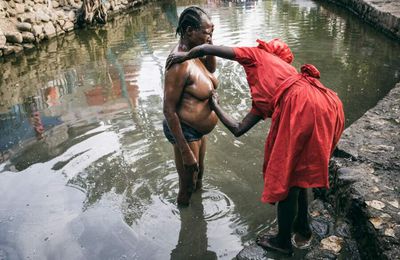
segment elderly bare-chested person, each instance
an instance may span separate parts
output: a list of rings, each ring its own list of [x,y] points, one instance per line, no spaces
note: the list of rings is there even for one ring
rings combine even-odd
[[[165,118],[163,124],[165,136],[173,144],[175,157],[175,162],[179,177],[179,191],[177,199],[178,205],[185,206],[189,204],[192,192],[201,188],[204,168],[204,160],[206,148],[206,135],[213,130],[218,120],[216,114],[210,109],[208,101],[217,85],[217,81],[212,72],[215,72],[216,62],[215,57],[211,56],[186,61],[182,63],[174,65],[166,71],[164,90],[164,103],[163,107]],[[172,52],[181,51],[187,51],[196,46],[206,43],[212,43],[212,35],[214,27],[209,17],[205,11],[198,7],[192,6],[184,10],[180,16],[176,33],[181,36],[177,45]]]

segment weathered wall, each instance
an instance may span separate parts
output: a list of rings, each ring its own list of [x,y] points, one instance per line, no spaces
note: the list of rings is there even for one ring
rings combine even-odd
[[[374,26],[388,35],[400,41],[400,1],[396,0],[327,0],[333,2],[342,6],[350,10],[356,14],[362,19],[368,23]]]
[[[339,147],[342,151],[343,158],[335,158],[332,164],[331,173],[331,190],[323,197],[333,205],[337,215],[350,219],[352,226],[352,234],[357,241],[361,255],[366,259],[399,259],[400,253],[400,204],[399,198],[400,188],[400,181],[399,176],[400,168],[400,82],[393,90],[373,108],[368,111],[358,120],[346,129],[339,143]]]
[[[44,40],[47,40],[58,35],[61,35],[73,30],[77,27],[77,18],[79,10],[82,4],[82,0],[0,0],[0,57],[14,53],[18,53],[24,50],[34,48],[36,44]],[[147,0],[110,0],[105,3],[106,11],[111,15],[121,11],[129,9],[147,2]]]

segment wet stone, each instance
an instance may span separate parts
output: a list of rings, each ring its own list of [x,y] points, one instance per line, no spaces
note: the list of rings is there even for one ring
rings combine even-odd
[[[321,218],[313,218],[310,224],[311,226],[311,228],[315,235],[316,235],[321,239],[326,237],[329,233],[329,227],[330,223],[327,221]]]
[[[22,43],[23,40],[22,35],[21,33],[17,32],[7,32],[6,31],[5,36],[7,40],[7,42],[14,43]]]
[[[337,256],[333,253],[329,251],[320,249],[321,248],[315,248],[305,255],[304,259],[307,260],[333,260],[337,259]]]
[[[239,253],[236,257],[237,260],[267,260],[268,258],[266,255],[266,251],[262,248],[254,244],[253,245],[247,246],[239,252]]]
[[[19,31],[24,31],[29,32],[30,30],[31,32],[32,26],[31,24],[26,22],[21,22],[23,23],[18,23],[16,26]]]
[[[23,32],[22,35],[23,39],[23,43],[34,43],[35,41],[35,37],[32,33],[28,32]]]
[[[336,234],[341,237],[348,238],[352,237],[351,236],[351,228],[349,224],[344,221],[337,221],[336,223],[335,230],[335,234]]]

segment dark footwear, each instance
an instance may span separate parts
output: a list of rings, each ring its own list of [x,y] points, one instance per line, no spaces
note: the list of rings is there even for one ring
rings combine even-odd
[[[270,236],[266,235],[260,237],[256,240],[256,244],[267,250],[272,250],[288,256],[290,256],[293,254],[293,250],[291,246],[290,244],[290,246],[286,248],[279,245],[278,240],[276,236]]]
[[[312,240],[312,235],[307,238],[298,233],[294,233],[291,239],[292,245],[299,249],[306,249],[310,247]]]

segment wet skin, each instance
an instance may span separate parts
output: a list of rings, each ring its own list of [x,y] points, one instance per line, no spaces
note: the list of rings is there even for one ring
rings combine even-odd
[[[201,187],[201,179],[203,174],[206,145],[206,137],[204,136],[199,140],[188,143],[185,139],[181,129],[181,122],[186,124],[192,127],[202,134],[208,134],[215,126],[218,120],[216,114],[209,108],[209,100],[218,83],[216,78],[212,74],[215,70],[215,57],[207,56],[208,57],[189,60],[180,64],[176,64],[168,68],[165,75],[164,94],[164,114],[171,132],[175,139],[174,150],[175,162],[179,177],[179,191],[177,201],[179,205],[188,205],[191,194],[195,189]],[[207,17],[203,16],[200,28],[188,28],[181,37],[180,41],[171,53],[178,52],[187,51],[196,46],[206,43],[212,44],[213,25]]]
[[[199,59],[193,59],[195,60],[186,61],[187,63],[189,77],[187,81],[188,82],[183,91],[181,101],[178,107],[177,112],[181,121],[189,125],[198,131],[204,134],[207,134],[213,130],[218,120],[216,114],[210,108],[208,102],[213,90],[216,89],[218,82],[214,75],[210,73]]]

